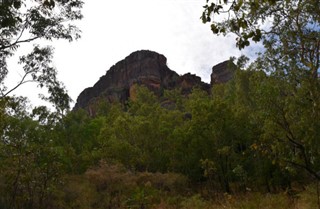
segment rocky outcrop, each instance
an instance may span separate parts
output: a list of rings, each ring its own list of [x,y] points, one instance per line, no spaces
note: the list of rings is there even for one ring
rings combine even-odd
[[[117,63],[108,70],[105,75],[101,77],[97,83],[92,87],[87,88],[81,92],[77,99],[74,109],[82,108],[89,111],[90,115],[94,115],[94,105],[96,101],[105,100],[109,102],[113,102],[118,101],[123,103],[129,99],[135,100],[136,86],[139,85],[144,85],[160,97],[163,93],[163,90],[168,89],[180,88],[182,93],[186,95],[190,93],[195,86],[207,91],[209,93],[212,85],[226,82],[233,78],[236,67],[233,62],[229,61],[222,62],[212,68],[211,81],[211,85],[208,84],[201,81],[201,78],[193,74],[188,73],[184,75],[180,76],[175,72],[169,69],[167,65],[167,61],[166,57],[156,52],[144,50],[134,52],[122,60]],[[169,108],[174,105],[171,101],[167,101],[162,104]]]
[[[102,98],[110,102],[118,101],[123,102],[134,96],[133,93],[136,84],[145,86],[160,96],[163,92],[164,89],[181,88],[182,92],[186,94],[190,93],[193,87],[197,86],[207,91],[210,91],[210,85],[202,82],[200,77],[189,73],[182,76],[180,76],[175,72],[169,69],[167,65],[167,61],[166,57],[153,51],[143,50],[134,52],[127,57],[110,68],[105,75],[101,77],[97,83],[92,87],[85,89],[79,96],[75,105],[75,109],[83,108],[86,109],[97,100]]]
[[[231,61],[227,60],[229,61],[225,61],[214,66],[213,66],[212,70],[211,79],[211,85],[223,83],[225,83],[233,78],[235,71],[237,68],[235,64]]]

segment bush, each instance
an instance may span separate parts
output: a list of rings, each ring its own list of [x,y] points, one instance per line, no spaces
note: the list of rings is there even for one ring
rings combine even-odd
[[[63,188],[57,188],[59,189],[55,192],[54,203],[54,207],[56,208],[67,209],[75,208],[80,209],[91,209],[96,200],[97,195],[96,191],[94,187],[85,177],[81,176],[68,176],[63,180],[66,182],[63,186]]]
[[[159,190],[169,192],[180,192],[185,191],[188,186],[188,178],[180,174],[172,173],[158,173],[160,172],[154,173],[146,172],[142,172],[137,175],[137,183],[140,185],[144,185],[149,184],[153,187]]]
[[[187,198],[181,202],[181,208],[184,209],[209,209],[209,203],[202,198],[199,194],[197,194],[189,198]]]

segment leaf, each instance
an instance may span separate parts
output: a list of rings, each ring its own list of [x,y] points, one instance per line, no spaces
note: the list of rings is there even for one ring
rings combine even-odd
[[[21,1],[17,0],[15,1],[14,1],[13,5],[15,9],[20,9],[21,5]]]

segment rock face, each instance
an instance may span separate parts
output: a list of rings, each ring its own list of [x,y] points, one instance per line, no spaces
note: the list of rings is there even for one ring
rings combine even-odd
[[[225,83],[233,78],[234,73],[237,67],[236,66],[233,62],[228,60],[229,61],[225,61],[214,66],[213,66],[212,70],[211,79],[211,85],[223,83]]]
[[[142,50],[134,52],[123,60],[118,62],[107,71],[106,75],[102,76],[96,84],[92,87],[90,87],[81,92],[78,98],[74,109],[82,108],[87,109],[97,100],[102,98],[110,102],[118,101],[123,102],[127,100],[133,94],[136,84],[145,86],[154,92],[158,95],[162,94],[164,89],[172,89],[177,87],[181,88],[182,92],[186,94],[190,93],[193,87],[197,86],[209,92],[210,90],[210,85],[202,82],[200,77],[189,73],[182,76],[180,76],[175,72],[171,70],[167,67],[167,61],[166,57],[153,51]]]

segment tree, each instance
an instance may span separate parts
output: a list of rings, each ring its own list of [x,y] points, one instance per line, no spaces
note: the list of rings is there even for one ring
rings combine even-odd
[[[81,8],[84,3],[80,0],[8,0],[0,2],[0,121],[0,188],[1,192],[0,205],[6,208],[49,208],[54,189],[61,183],[61,173],[63,173],[63,150],[57,145],[58,137],[56,125],[61,117],[69,107],[70,99],[62,83],[57,80],[57,72],[52,64],[53,50],[51,46],[39,45],[38,40],[43,42],[61,39],[65,39],[71,41],[80,37],[78,28],[70,22],[82,19]],[[45,107],[38,107],[29,112],[25,98],[11,96],[11,93],[22,85],[29,82],[35,82],[41,88],[45,87],[48,91],[48,96],[41,96],[41,98],[50,102],[56,108],[57,112],[50,113]],[[35,43],[30,53],[20,56],[18,64],[22,65],[22,77],[15,87],[9,88],[4,84],[10,70],[7,65],[7,60],[14,55],[19,47],[24,43]]]
[[[99,134],[101,128],[105,122],[105,118],[101,117],[91,118],[85,110],[79,109],[79,110],[70,112],[60,120],[58,124],[55,127],[54,132],[59,136],[55,143],[59,146],[61,146],[64,151],[66,156],[65,160],[68,167],[68,171],[71,173],[82,173],[91,165],[95,164],[95,160],[97,160],[98,156],[97,149],[98,151],[98,142],[97,138]]]
[[[232,111],[230,102],[227,98],[232,95],[222,93],[222,98],[214,87],[213,92],[214,97],[210,97],[207,92],[194,88],[185,105],[185,110],[192,116],[184,121],[183,125],[174,129],[172,144],[175,148],[173,151],[171,162],[173,169],[186,175],[196,182],[203,181],[207,179],[213,188],[217,189],[216,181],[220,184],[221,189],[226,192],[231,192],[231,188],[230,184],[233,179],[233,170],[237,165],[235,164],[238,158],[238,165],[242,164],[240,159],[242,152],[238,155],[236,148],[242,139],[239,135],[239,128]],[[215,86],[221,89],[229,86],[225,85]]]
[[[320,43],[319,39],[320,35],[320,2],[317,0],[257,0],[243,1],[245,0],[219,1],[210,2],[206,0],[207,4],[204,7],[204,11],[202,15],[202,21],[205,23],[210,22],[212,32],[216,34],[223,34],[232,33],[237,36],[236,41],[238,49],[242,49],[250,45],[250,41],[258,42],[262,39],[266,50],[264,62],[268,62],[264,66],[265,68],[281,70],[289,72],[294,68],[308,70],[313,78],[317,78],[317,72],[320,66]]]
[[[83,4],[82,0],[38,0],[34,1],[26,0],[7,0],[0,3],[0,70],[0,99],[10,95],[16,89],[23,84],[30,82],[36,82],[40,88],[47,87],[50,96],[42,98],[53,103],[58,110],[63,113],[64,109],[68,107],[70,99],[67,95],[63,85],[56,78],[57,73],[51,62],[53,55],[53,48],[49,46],[34,45],[33,50],[28,54],[20,57],[19,62],[22,66],[23,72],[21,79],[14,88],[8,89],[5,84],[5,80],[10,70],[7,65],[7,59],[13,56],[19,47],[24,43],[36,42],[38,40],[43,40],[50,41],[60,39],[65,39],[69,41],[80,38],[80,30],[70,22],[82,19],[81,9]]]
[[[261,127],[263,132],[260,137],[259,147],[272,158],[274,162],[278,162],[282,167],[292,172],[296,172],[295,169],[301,169],[307,172],[319,181],[320,177],[317,172],[320,168],[319,155],[319,142],[318,137],[320,124],[319,123],[320,111],[318,106],[320,97],[319,93],[320,83],[315,81],[306,74],[287,77],[272,75],[255,81],[255,92],[253,96],[257,104],[257,116],[263,123]],[[300,80],[298,84],[296,80]]]
[[[61,152],[55,144],[57,135],[54,131],[54,127],[55,123],[49,118],[56,118],[47,111],[42,108],[35,109],[31,114],[26,111],[26,101],[22,98],[13,98],[2,100],[1,109],[4,105],[6,111],[1,112],[1,119],[0,142],[0,193],[1,191],[0,205],[6,208],[50,208],[51,201],[50,200],[55,190],[56,186],[60,185],[61,181],[61,174],[64,172]],[[41,116],[46,115],[45,120]]]
[[[319,129],[317,117],[319,117],[319,86],[318,71],[320,67],[320,2],[316,0],[283,0],[254,0],[246,1],[240,0],[207,2],[202,17],[204,23],[211,22],[211,30],[216,34],[223,34],[232,33],[236,35],[237,46],[240,50],[249,45],[251,41],[257,42],[262,40],[265,50],[250,67],[251,70],[257,70],[268,71],[269,76],[258,76],[252,77],[252,98],[255,103],[255,117],[262,122],[262,134],[260,138],[260,148],[276,161],[284,168],[289,169],[293,166],[306,171],[314,177],[320,179],[317,173],[319,169],[318,154],[318,142],[315,138]],[[217,18],[221,15],[225,17],[221,19]]]

